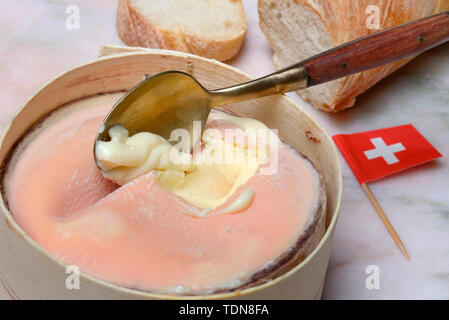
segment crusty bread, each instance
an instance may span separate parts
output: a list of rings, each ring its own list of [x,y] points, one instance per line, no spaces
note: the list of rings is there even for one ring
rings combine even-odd
[[[376,5],[379,9],[379,28],[383,29],[444,11],[449,10],[449,0],[356,0],[352,1],[344,0],[258,0],[258,8],[261,28],[274,51],[273,59],[276,67],[282,68],[334,47],[377,31],[373,29],[368,29],[366,22],[371,13],[367,11],[369,5]],[[301,96],[312,103],[315,107],[329,111],[336,111],[353,106],[357,96],[411,60],[410,58],[313,87],[298,92]]]
[[[223,61],[231,59],[239,51],[247,29],[247,22],[245,12],[241,0],[205,0],[197,1],[175,0],[119,0],[117,14],[117,27],[119,36],[127,45],[154,48],[174,50],[193,53],[198,55]]]

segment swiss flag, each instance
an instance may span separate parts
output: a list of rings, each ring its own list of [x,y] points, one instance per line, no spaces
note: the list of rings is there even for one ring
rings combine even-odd
[[[442,156],[411,124],[394,127],[352,134],[343,134],[332,136],[335,142],[360,183],[364,183],[379,179],[391,174],[426,162]]]

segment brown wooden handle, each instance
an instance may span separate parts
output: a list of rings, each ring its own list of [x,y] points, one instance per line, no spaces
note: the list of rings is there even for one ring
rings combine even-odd
[[[313,86],[352,74],[356,73],[421,53],[444,42],[449,40],[449,12],[440,14],[418,20],[388,29],[356,40],[330,50],[306,60],[302,63],[306,69],[308,74],[308,86]]]

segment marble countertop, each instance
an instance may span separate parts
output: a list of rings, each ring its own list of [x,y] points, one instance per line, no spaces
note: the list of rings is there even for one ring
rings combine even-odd
[[[323,298],[330,299],[449,299],[449,58],[449,43],[425,53],[358,98],[356,107],[334,114],[319,111],[303,101],[294,93],[289,95],[315,117],[330,134],[357,132],[411,123],[443,154],[443,158],[370,184],[372,190],[389,217],[410,253],[411,260],[407,261],[396,247],[347,165],[341,157],[344,182],[344,191],[340,217],[337,226]],[[14,113],[37,88],[56,75],[76,65],[95,59],[102,44],[123,44],[116,34],[115,23],[116,0],[7,0],[0,2],[0,83],[2,98],[0,104],[0,130],[4,127]],[[243,48],[237,57],[228,63],[254,76],[259,76],[275,71],[271,60],[272,52],[258,26],[256,0],[243,1],[247,10],[249,27]],[[67,7],[73,3],[80,9],[80,29],[68,29],[65,24]],[[368,289],[365,284],[367,267],[373,265],[379,268],[380,289]],[[0,285],[0,298],[8,298],[4,290]]]

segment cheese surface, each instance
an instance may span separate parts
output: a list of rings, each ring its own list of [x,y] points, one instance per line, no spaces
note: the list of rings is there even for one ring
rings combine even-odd
[[[311,219],[318,204],[319,186],[319,175],[310,163],[286,145],[279,146],[276,171],[272,174],[261,174],[263,167],[268,165],[258,161],[252,169],[229,166],[221,169],[206,167],[190,178],[203,164],[196,164],[192,155],[193,166],[174,167],[162,157],[158,158],[156,169],[139,173],[121,186],[105,178],[95,164],[92,149],[94,140],[103,118],[121,94],[107,94],[80,100],[61,108],[46,119],[23,140],[12,157],[5,178],[5,192],[9,208],[20,227],[39,245],[64,263],[78,266],[80,270],[109,282],[131,288],[162,293],[181,294],[201,294],[236,288],[249,281],[254,274],[276,262],[279,257],[293,248]],[[122,157],[103,163],[110,170],[119,164],[136,165],[155,160],[144,153],[135,153],[131,159],[126,152],[120,152]],[[219,115],[206,126],[220,130],[244,126]],[[172,147],[156,137],[150,137],[145,143],[154,145],[153,150]],[[203,208],[215,208],[200,218],[193,213]],[[202,186],[205,180],[217,183],[216,189],[212,190]],[[178,189],[177,172],[184,175],[184,185]],[[139,139],[133,137],[127,138],[125,132],[118,130],[117,139]],[[216,214],[228,208],[235,214]],[[175,178],[161,173],[173,170]],[[119,144],[116,148],[128,148]]]

